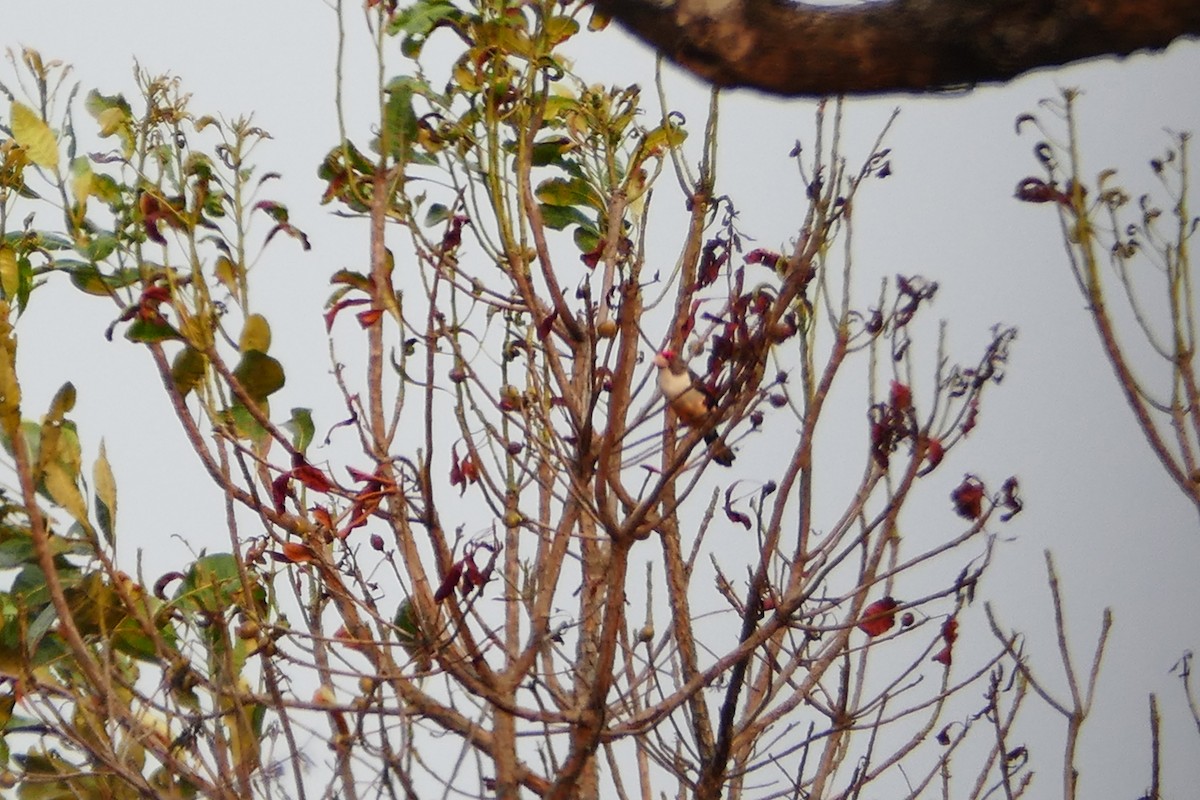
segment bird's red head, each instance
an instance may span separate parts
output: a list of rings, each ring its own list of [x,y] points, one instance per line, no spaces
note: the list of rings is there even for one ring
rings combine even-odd
[[[669,348],[665,348],[655,355],[654,362],[655,366],[661,369],[669,366],[670,362],[675,356],[674,351]]]

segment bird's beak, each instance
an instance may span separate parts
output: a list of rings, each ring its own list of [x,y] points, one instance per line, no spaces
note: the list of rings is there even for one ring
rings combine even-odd
[[[660,352],[655,355],[653,362],[656,367],[661,369],[668,367],[668,359]]]

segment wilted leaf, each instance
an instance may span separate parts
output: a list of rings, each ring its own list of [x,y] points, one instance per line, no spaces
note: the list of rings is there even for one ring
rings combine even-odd
[[[58,145],[54,135],[47,123],[32,109],[16,101],[12,102],[10,123],[14,139],[25,151],[30,161],[38,166],[53,170],[57,168],[59,161]]]

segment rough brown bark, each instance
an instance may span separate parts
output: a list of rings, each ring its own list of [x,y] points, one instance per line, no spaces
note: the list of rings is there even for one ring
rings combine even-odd
[[[1162,50],[1177,38],[1200,35],[1200,3],[1195,0],[899,0],[833,7],[773,0],[597,0],[597,6],[633,33],[687,69],[717,85],[748,87],[780,95],[803,96],[931,91],[1005,81],[1031,70],[1105,56],[1125,56],[1141,50]]]

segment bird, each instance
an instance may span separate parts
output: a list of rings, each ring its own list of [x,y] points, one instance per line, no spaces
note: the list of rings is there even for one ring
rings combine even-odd
[[[731,448],[719,440],[719,436],[714,427],[717,399],[713,393],[696,374],[689,369],[674,351],[668,348],[657,353],[653,362],[658,369],[657,385],[668,405],[682,423],[689,427],[704,430],[704,437],[713,461],[723,466],[731,466],[736,456]]]

